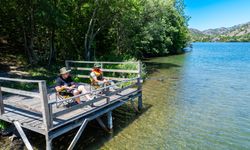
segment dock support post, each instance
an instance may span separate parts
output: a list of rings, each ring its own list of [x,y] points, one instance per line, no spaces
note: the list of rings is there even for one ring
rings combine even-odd
[[[138,113],[139,111],[137,107],[136,107],[132,98],[131,97],[130,102],[135,112]]]
[[[140,93],[138,97],[138,110],[141,111],[143,106],[142,105],[142,76],[141,78],[142,70],[142,62],[140,61],[138,61],[138,75],[137,84],[139,93]]]
[[[2,94],[1,87],[0,88],[0,115],[3,115],[4,113],[4,106]]]
[[[33,150],[33,149],[28,139],[27,138],[27,137],[24,132],[19,122],[17,121],[15,121],[13,122],[15,126],[23,141],[28,150]]]
[[[108,124],[107,122],[108,126],[108,129],[111,130],[113,129],[113,124],[112,111],[109,111],[107,114]]]
[[[102,121],[100,117],[97,117],[96,119],[99,124],[105,131],[109,132],[108,128],[106,126],[103,121]]]
[[[46,150],[52,150],[52,138],[51,140],[47,134],[46,136]]]
[[[88,122],[88,119],[85,119],[79,129],[77,133],[71,143],[67,150],[72,150],[79,139],[86,126]]]
[[[138,100],[138,109],[139,111],[142,110],[142,106],[143,108],[142,103],[142,87],[141,78],[138,78],[137,83],[139,93]]]
[[[139,97],[138,95],[138,110],[141,111],[143,106],[142,103],[142,95],[141,93]]]

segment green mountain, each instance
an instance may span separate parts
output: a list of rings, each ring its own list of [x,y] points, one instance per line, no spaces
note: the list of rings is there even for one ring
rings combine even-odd
[[[189,29],[191,34],[192,40],[192,41],[197,42],[195,41],[206,42],[246,42],[250,42],[250,22],[242,24],[241,24],[226,28],[226,27],[217,28],[213,29],[209,29],[201,31],[197,29],[191,28]]]

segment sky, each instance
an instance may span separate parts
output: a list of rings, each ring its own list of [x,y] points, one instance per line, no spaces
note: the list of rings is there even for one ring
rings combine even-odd
[[[226,27],[230,27],[238,24],[245,23],[250,21],[250,0],[184,0],[186,6],[185,13],[192,18],[189,21],[189,27],[191,28],[195,28],[201,30],[209,29],[211,28]]]

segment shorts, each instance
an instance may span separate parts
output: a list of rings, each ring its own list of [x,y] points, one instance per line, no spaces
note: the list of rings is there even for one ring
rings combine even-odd
[[[74,94],[74,89],[70,90],[64,90],[58,93],[61,95],[64,96],[74,96],[73,92]]]

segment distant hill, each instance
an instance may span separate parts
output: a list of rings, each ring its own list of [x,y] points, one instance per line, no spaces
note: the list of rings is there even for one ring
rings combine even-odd
[[[233,42],[250,42],[250,22],[242,24],[241,24],[226,28],[226,27],[217,28],[213,29],[209,29],[201,31],[197,29],[191,28],[189,29],[191,34],[192,40],[195,41],[209,41],[214,42],[219,41],[228,42],[232,41]]]

